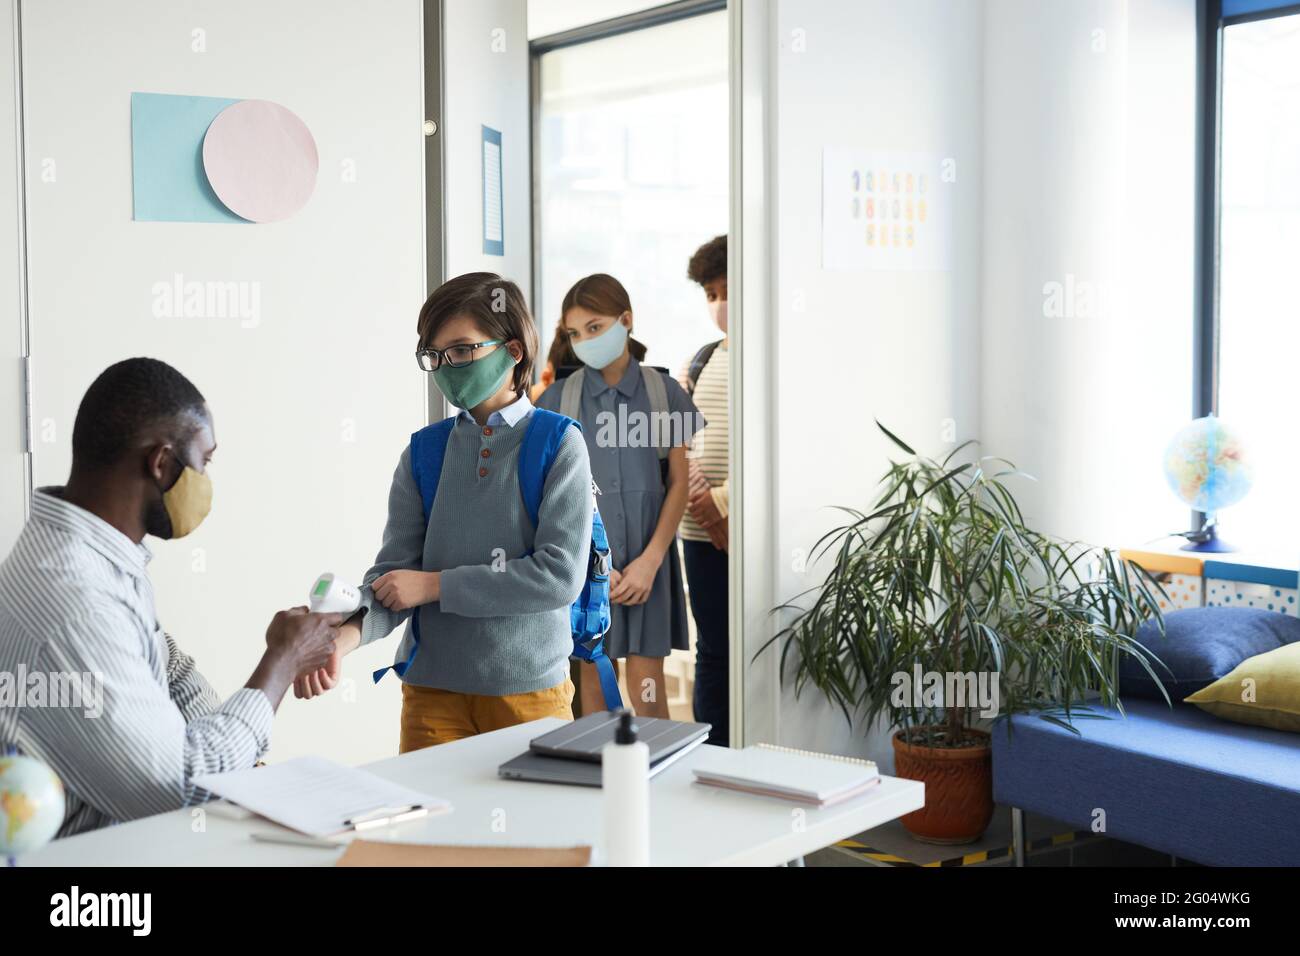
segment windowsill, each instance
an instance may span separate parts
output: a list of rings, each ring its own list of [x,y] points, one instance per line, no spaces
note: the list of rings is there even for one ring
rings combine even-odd
[[[1245,547],[1229,552],[1205,552],[1182,550],[1187,539],[1177,536],[1171,536],[1146,543],[1134,543],[1126,542],[1120,545],[1123,549],[1198,558],[1208,561],[1217,561],[1291,570],[1300,570],[1300,550],[1293,546]],[[1231,543],[1232,539],[1229,534],[1226,539]]]

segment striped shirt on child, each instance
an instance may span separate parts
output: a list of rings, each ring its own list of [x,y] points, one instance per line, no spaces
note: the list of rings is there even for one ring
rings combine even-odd
[[[712,496],[720,514],[725,518],[729,513],[729,417],[728,413],[729,365],[726,340],[722,340],[701,372],[691,397],[707,423],[706,427],[695,435],[690,455],[698,464],[704,476],[712,487]],[[688,510],[683,516],[679,533],[684,540],[708,542],[710,538],[708,532],[699,526]],[[684,369],[680,380],[687,381],[687,373]]]

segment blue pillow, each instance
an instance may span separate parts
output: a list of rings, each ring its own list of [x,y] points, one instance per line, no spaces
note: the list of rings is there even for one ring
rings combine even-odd
[[[1137,640],[1163,662],[1172,674],[1154,662],[1150,663],[1172,701],[1178,702],[1225,676],[1246,659],[1300,640],[1300,619],[1279,613],[1260,609],[1236,607],[1205,607],[1177,610],[1165,615],[1166,634],[1162,638],[1153,621],[1148,621],[1137,631]],[[1124,654],[1120,661],[1119,682],[1121,697],[1163,700],[1160,690],[1138,661]]]

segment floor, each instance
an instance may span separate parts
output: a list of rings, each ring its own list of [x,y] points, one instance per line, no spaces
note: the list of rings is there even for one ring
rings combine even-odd
[[[1011,866],[1011,833],[1009,808],[998,807],[989,828],[978,842],[959,847],[942,847],[923,843],[912,838],[897,820],[810,855],[804,860],[807,866],[938,867],[965,866]],[[1084,831],[1075,831],[1059,822],[1029,814],[1026,820],[1029,866],[1128,867],[1162,867],[1195,865],[1152,850]]]

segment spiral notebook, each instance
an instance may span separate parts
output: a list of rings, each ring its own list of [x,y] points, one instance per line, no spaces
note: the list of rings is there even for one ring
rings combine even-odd
[[[697,761],[693,769],[697,783],[821,807],[830,806],[853,798],[870,790],[880,779],[876,763],[856,758],[815,753],[759,744],[737,750],[711,751]]]

